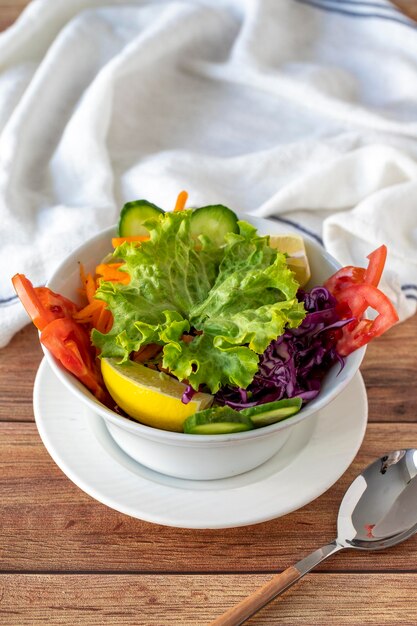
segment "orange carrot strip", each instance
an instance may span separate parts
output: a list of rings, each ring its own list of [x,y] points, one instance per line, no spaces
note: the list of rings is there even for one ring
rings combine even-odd
[[[112,246],[115,248],[122,244],[122,243],[129,242],[127,243],[134,242],[140,243],[150,239],[150,236],[143,236],[137,235],[139,236],[120,237],[112,238]]]
[[[103,269],[104,271],[108,268],[114,269],[118,269],[124,264],[121,262],[117,263],[105,263],[99,264],[96,268],[96,273],[97,273],[101,274]]]
[[[88,274],[86,277],[85,285],[86,295],[89,303],[90,303],[94,300],[94,296],[97,288],[95,281],[92,275]]]
[[[110,312],[104,307],[103,306],[98,316],[97,323],[96,322],[95,328],[100,332],[104,333],[105,332],[106,324],[107,320],[108,322],[108,315]],[[104,301],[103,304],[105,304]]]
[[[118,270],[124,263],[116,263],[112,264],[101,264],[96,267],[96,274],[102,279],[108,281],[121,282],[119,283],[128,284],[130,281],[130,277],[128,273]]]
[[[93,314],[98,310],[102,311],[101,310],[106,307],[104,301],[93,299],[94,300],[85,307],[73,315],[73,318],[77,321],[84,323],[91,322],[93,318]]]
[[[90,325],[104,333],[108,332],[111,328],[113,324],[113,317],[110,311],[106,307],[105,301],[95,300],[73,316],[78,323]]]
[[[176,202],[175,209],[174,207],[174,212],[176,212],[184,210],[186,202],[188,198],[188,193],[185,191],[181,191],[178,195]]]
[[[86,297],[89,303],[93,300],[95,292],[97,288],[96,282],[91,274],[86,274],[83,266],[80,262],[80,276],[82,287],[79,292]]]
[[[87,299],[86,290],[86,276],[83,264],[79,263],[80,277],[81,283],[81,287],[77,290],[81,297],[85,299]]]
[[[92,315],[92,326],[95,328],[97,328],[100,316],[102,310],[101,308],[95,310]]]

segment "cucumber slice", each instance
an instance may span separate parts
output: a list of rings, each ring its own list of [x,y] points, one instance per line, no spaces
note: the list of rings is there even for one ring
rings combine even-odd
[[[155,205],[145,200],[136,200],[125,204],[121,211],[118,226],[118,234],[120,237],[141,236],[145,236],[149,235],[149,231],[142,225],[145,221],[151,218],[158,218],[165,213],[164,211]]]
[[[250,418],[256,428],[266,426],[277,422],[287,418],[297,413],[301,409],[302,399],[296,396],[295,398],[285,399],[260,405],[241,410],[240,414]]]
[[[184,432],[190,434],[201,434],[205,435],[222,434],[226,434],[251,430],[253,426],[251,419],[234,410],[226,406],[224,407],[216,407],[198,412],[188,417],[185,421],[183,425]]]
[[[225,235],[230,232],[239,233],[238,219],[234,212],[222,205],[212,205],[195,209],[192,214],[191,219],[191,235],[196,238],[200,235],[206,235],[216,245],[220,246],[224,244]]]

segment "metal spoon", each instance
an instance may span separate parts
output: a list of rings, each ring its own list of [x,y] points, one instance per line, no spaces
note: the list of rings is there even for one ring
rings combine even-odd
[[[377,550],[391,547],[411,537],[417,530],[417,449],[407,449],[394,451],[380,458],[367,467],[353,482],[345,494],[340,506],[337,524],[338,536],[334,541],[319,549],[271,579],[267,584],[257,590],[238,604],[213,621],[210,626],[238,626],[320,563],[331,555],[345,548],[352,548],[362,550]]]

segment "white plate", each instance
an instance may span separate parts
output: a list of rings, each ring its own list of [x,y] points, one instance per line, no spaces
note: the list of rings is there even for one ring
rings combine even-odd
[[[34,390],[34,412],[39,433],[49,453],[60,468],[74,483],[91,496],[109,507],[136,518],[164,525],[188,528],[223,528],[254,524],[282,516],[303,506],[318,497],[337,481],[354,459],[364,437],[367,420],[367,395],[361,375],[357,373],[346,389],[325,409],[295,427],[288,441],[277,455],[261,466],[247,473],[227,479],[207,481],[191,481],[164,476],[142,466],[123,452],[112,439],[102,418],[91,413],[61,384],[44,359],[37,373]]]

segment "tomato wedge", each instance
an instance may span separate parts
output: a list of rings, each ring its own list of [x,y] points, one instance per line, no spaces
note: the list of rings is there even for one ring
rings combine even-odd
[[[75,303],[63,296],[54,292],[46,287],[40,287],[35,289],[35,292],[45,309],[49,310],[55,317],[55,319],[65,317],[71,317],[79,310]]]
[[[387,255],[387,246],[382,245],[368,255],[369,262],[367,269],[353,266],[345,266],[333,274],[323,285],[336,297],[339,292],[355,284],[368,283],[376,287],[378,286],[384,267]]]
[[[104,388],[101,378],[92,353],[92,348],[88,331],[82,326],[78,324],[73,320],[68,318],[59,318],[49,323],[42,331],[40,338],[43,345],[61,362],[63,366],[75,376],[101,401],[105,403],[108,399],[108,395]]]
[[[338,310],[343,320],[354,315],[355,319],[342,328],[342,335],[337,344],[337,350],[342,356],[346,356],[372,339],[382,334],[398,321],[398,315],[390,300],[377,288],[383,271],[387,255],[387,249],[386,245],[382,245],[367,256],[369,261],[367,269],[351,266],[347,266],[340,269],[327,280],[324,285],[338,301]],[[369,306],[379,313],[375,320],[361,319]]]
[[[387,296],[374,286],[368,283],[364,283],[351,286],[345,289],[338,294],[338,301],[341,305],[347,304],[357,320],[350,323],[343,327],[342,332],[342,337],[338,340],[337,349],[342,356],[346,356],[358,348],[366,344],[374,338],[383,334],[399,320],[398,315],[393,305]],[[358,312],[360,316],[368,306],[378,312],[378,316],[374,320],[364,319],[358,319]]]
[[[19,298],[35,326],[41,331],[47,324],[55,319],[54,314],[46,308],[38,297],[35,289],[30,281],[23,274],[16,274],[12,279],[12,283]]]
[[[382,274],[386,259],[387,255],[387,248],[384,244],[368,255],[369,263],[367,269],[366,269],[364,278],[365,282],[377,287],[379,283]]]
[[[366,269],[353,266],[346,266],[341,268],[337,271],[324,283],[324,287],[328,289],[328,291],[337,298],[337,294],[344,289],[356,284],[364,282]]]
[[[78,310],[77,306],[70,300],[45,287],[33,287],[32,283],[22,274],[16,274],[12,280],[15,290],[27,312],[35,325],[41,332],[40,340],[43,344],[64,367],[73,374],[103,403],[111,405],[111,399],[105,387],[95,361],[95,351],[91,343],[88,331],[73,319]]]
[[[71,301],[63,296],[55,293],[48,288],[44,287],[33,287],[32,283],[22,274],[16,274],[12,279],[12,283],[19,298],[35,326],[41,331],[52,321],[58,318],[71,317],[78,310],[76,305]]]

